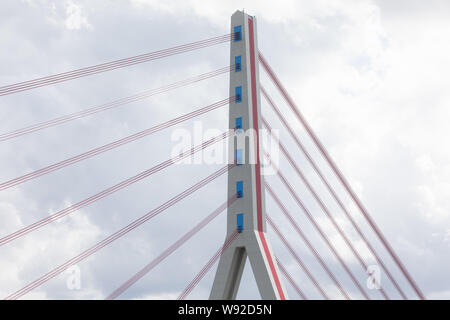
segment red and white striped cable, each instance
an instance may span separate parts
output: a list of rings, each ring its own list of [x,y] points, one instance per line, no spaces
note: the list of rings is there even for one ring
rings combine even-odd
[[[300,297],[304,300],[308,300],[306,296],[302,290],[300,288],[293,278],[281,262],[277,256],[276,259],[278,266],[280,270],[288,281],[292,286]]]
[[[4,299],[17,299],[58,275],[66,270],[69,266],[77,264],[98,251],[141,225],[174,205],[191,194],[210,183],[211,182],[228,171],[232,166],[225,166],[195,184],[176,196],[175,196],[161,205],[145,214],[109,236],[88,249],[74,257],[35,280],[28,284],[24,287],[11,294]]]
[[[291,225],[297,233],[303,240],[315,257],[325,271],[345,298],[349,301],[350,297],[336,277],[315,248],[294,219],[292,215],[281,201],[267,181],[265,181],[265,188],[269,193],[275,201],[278,206],[282,212],[289,221]]]
[[[174,243],[168,248],[144,267],[110,294],[105,300],[114,300],[144,276],[151,270],[158,265],[187,241],[200,231],[204,227],[228,207],[232,203],[237,199],[234,195],[232,198],[228,200],[220,206],[193,228],[185,234]]]
[[[0,134],[0,142],[16,138],[20,136],[35,132],[54,126],[89,116],[104,111],[122,106],[127,104],[145,99],[155,95],[163,93],[194,83],[210,78],[229,72],[233,66],[229,66],[193,77],[192,77],[167,85],[157,88],[143,91],[133,95],[106,103],[69,114],[18,129],[2,134]]]
[[[208,140],[198,146],[194,147],[180,155],[167,160],[155,166],[121,182],[79,202],[38,221],[1,238],[0,239],[0,247],[10,242],[42,227],[88,205],[110,195],[115,192],[141,180],[172,165],[177,162],[200,151],[213,144],[228,137],[232,133],[228,130],[227,132]]]
[[[239,234],[237,230],[231,234],[225,241],[223,245],[219,248],[206,264],[194,278],[182,292],[176,300],[184,300],[192,291],[203,278],[211,268],[217,261],[223,253],[231,244],[235,240]]]
[[[353,190],[345,177],[335,163],[320,140],[304,117],[300,112],[298,108],[266,60],[260,52],[259,52],[258,56],[260,63],[282,95],[284,99],[313,141],[323,157],[332,169],[334,173],[346,190],[366,220],[396,264],[413,289],[420,299],[425,299],[424,295],[395,252],[390,244],[372,218],[360,199]],[[395,285],[404,299],[406,296],[402,292],[399,286]]]
[[[25,182],[60,169],[78,162],[89,158],[142,138],[180,123],[219,108],[224,106],[235,99],[234,98],[228,98],[207,106],[201,108],[165,122],[134,134],[120,139],[72,157],[37,170],[19,177],[0,183],[0,191],[16,186]]]
[[[319,205],[321,209],[325,214],[334,227],[355,256],[365,272],[370,276],[368,266],[363,259],[350,240],[339,225],[337,224],[336,220],[318,194],[312,186],[297,164],[292,158],[288,152],[286,148],[279,140],[276,136],[272,135],[272,138],[276,140],[280,149],[296,172],[302,181]],[[388,295],[378,282],[376,284],[379,289],[378,290],[385,299],[389,300]],[[266,128],[271,132],[273,131],[270,126],[264,118],[263,123]],[[270,158],[270,156],[267,152],[265,156]]]
[[[329,299],[328,295],[325,292],[319,283],[311,273],[308,268],[297,254],[290,244],[286,238],[281,232],[277,226],[270,217],[268,213],[266,211],[266,219],[269,224],[275,232],[280,239],[283,244],[291,254],[296,262],[305,273],[323,297],[327,300]]]
[[[182,45],[166,49],[117,60],[92,66],[52,75],[31,80],[17,83],[0,87],[0,96],[2,96],[53,84],[74,79],[117,69],[150,61],[163,58],[174,55],[207,47],[218,44],[228,42],[232,39],[232,35],[229,34]]]

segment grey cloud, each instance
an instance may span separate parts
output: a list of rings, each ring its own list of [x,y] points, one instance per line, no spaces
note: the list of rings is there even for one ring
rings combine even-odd
[[[447,45],[436,59],[423,59],[405,69],[399,55],[409,59],[425,57],[417,50],[427,50],[428,41],[421,36],[414,41],[402,33],[403,29],[420,29],[413,19],[404,19],[404,13],[390,1],[361,1],[360,6],[338,5],[325,1],[312,5],[303,2],[269,11],[265,1],[246,2],[245,9],[258,16],[260,47],[363,199],[375,219],[427,295],[436,298],[450,298],[446,271],[449,267],[448,250],[449,214],[449,154],[442,145],[429,142],[446,139],[449,133],[444,119],[449,98],[441,86],[448,81],[446,72],[436,75],[436,64],[445,72],[450,65],[443,57],[450,49]],[[193,2],[182,1],[178,5],[161,2],[138,2],[76,1],[87,23],[71,29],[66,27],[68,1],[3,1],[0,7],[0,46],[8,50],[0,50],[0,82],[6,84],[138,54],[227,33],[229,16],[236,10],[235,3],[211,5],[201,8]],[[61,220],[0,249],[0,264],[5,271],[0,277],[0,294],[7,295],[145,213],[220,166],[186,166],[171,167]],[[1,143],[0,148],[0,180],[4,181],[109,142],[223,98],[229,93],[227,75],[81,120]],[[10,96],[0,98],[0,129],[4,132],[208,71],[228,64],[228,45],[211,48]],[[169,158],[172,144],[169,131],[159,133],[0,193],[0,217],[13,225],[0,224],[1,234],[17,230],[18,216],[24,226],[82,199]],[[81,291],[66,290],[66,275],[59,276],[33,292],[28,298],[102,299],[141,268],[209,212],[225,200],[226,178],[222,178],[81,263],[83,287]],[[225,220],[223,215],[124,294],[122,298],[176,297],[224,240]],[[352,295],[359,296],[349,279],[287,194],[283,193],[283,200]],[[267,207],[321,282],[331,287],[330,281],[267,196]],[[270,229],[273,249],[311,297],[320,297]],[[425,25],[432,34],[447,31],[450,24],[433,24],[433,16],[444,16],[441,1],[432,5],[408,2],[409,7],[419,18],[425,6]],[[317,217],[324,216],[283,159],[281,166]],[[202,117],[205,127],[226,129],[227,115],[225,108]],[[259,298],[253,277],[247,264],[239,298]],[[325,191],[286,133],[281,136],[318,189]],[[401,279],[400,273],[354,209],[354,215],[397,277]],[[192,294],[192,298],[207,298],[214,268]],[[262,73],[261,78],[285,113],[289,112]],[[263,110],[275,127],[283,128],[264,104]],[[425,78],[411,79],[410,75],[428,69],[434,70]],[[365,276],[358,264],[351,262],[351,268],[361,279]],[[327,195],[327,204],[337,216],[341,214]],[[338,185],[324,163],[319,161],[334,185]],[[432,175],[421,165],[427,158],[431,164]],[[311,147],[303,131],[298,129],[301,140]],[[388,292],[397,297],[391,284],[385,279]],[[282,190],[275,176],[267,180]],[[297,298],[296,293],[286,284],[290,297]],[[400,284],[413,296],[405,281]],[[182,126],[191,130],[192,122]],[[349,227],[352,239],[358,239]],[[339,193],[349,203],[341,188]]]

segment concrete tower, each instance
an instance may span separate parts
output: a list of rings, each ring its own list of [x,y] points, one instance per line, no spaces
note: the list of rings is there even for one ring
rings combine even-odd
[[[278,267],[266,234],[264,184],[260,161],[262,153],[259,132],[261,127],[260,118],[260,98],[256,18],[248,15],[240,11],[236,11],[231,18],[231,30],[233,34],[230,53],[230,64],[235,66],[230,74],[230,96],[236,96],[236,101],[230,103],[229,112],[229,127],[235,130],[234,140],[230,148],[230,156],[237,164],[228,173],[228,198],[237,195],[238,199],[229,206],[227,214],[227,238],[238,229],[239,236],[223,253],[219,262],[210,296],[210,299],[235,299],[247,257],[249,258],[258,288],[262,299],[286,299],[287,295],[279,274]]]

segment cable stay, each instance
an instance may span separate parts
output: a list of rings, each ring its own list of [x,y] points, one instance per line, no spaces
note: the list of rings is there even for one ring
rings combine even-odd
[[[345,290],[339,281],[319,254],[311,242],[306,236],[291,214],[275,193],[270,185],[265,181],[265,187],[268,192],[272,197],[277,205],[281,210],[284,215],[289,221],[291,225],[297,233],[302,239],[313,254],[316,259],[344,297],[348,300],[351,299],[349,295]]]
[[[292,286],[300,297],[304,300],[308,300],[304,293],[300,288],[293,278],[282,263],[281,262],[277,256],[276,259],[278,266],[280,270],[288,281]]]
[[[353,282],[365,299],[369,300],[370,298],[361,285],[360,285],[355,276],[349,268],[336,248],[332,244],[327,236],[311,213],[306,207],[285,177],[273,163],[269,158],[270,163],[275,169],[277,175],[288,190],[292,197],[312,224],[321,237],[330,249],[339,262]]]
[[[263,86],[260,86],[262,95],[289,133],[318,176],[340,208],[343,212],[376,260],[380,264],[381,268],[385,271],[388,277],[404,300],[407,298],[400,286],[386,266],[381,258],[377,253],[355,221],[331,185],[327,180],[324,175],[311,156],[300,140],[294,132],[293,128],[289,124],[286,119],[267,92]],[[286,147],[285,147],[280,144],[280,149],[292,166],[296,166],[295,162],[289,154]],[[270,126],[263,116],[262,119],[263,125],[270,130]]]
[[[385,248],[413,289],[419,298],[423,300],[425,297],[422,292],[397,255],[390,244],[374,221],[367,210],[346,179],[329,154],[326,149],[300,111],[277,76],[260,51],[258,57],[260,64],[266,72],[294,114],[297,119],[303,126],[321,154],[333,171],[335,175],[352,199],[365,219],[377,236]],[[401,296],[405,298],[404,294]],[[396,286],[398,290],[400,288]]]
[[[217,261],[221,257],[223,253],[239,235],[238,231],[236,230],[227,238],[223,244],[215,253],[206,264],[188,285],[182,292],[176,300],[184,300],[204,277],[211,268]]]
[[[120,238],[149,220],[168,209],[191,194],[205,186],[231,169],[233,167],[228,165],[211,174],[205,178],[190,187],[181,193],[173,197],[161,205],[145,214],[96,244],[47,273],[6,297],[7,300],[14,300],[19,298],[43,284],[66,270],[67,268],[80,262],[116,240]],[[233,198],[220,206],[204,220],[200,224],[210,221],[226,208],[230,204],[236,200]]]
[[[25,182],[60,169],[89,158],[142,138],[170,127],[193,118],[219,108],[229,104],[229,102],[234,100],[234,96],[201,108],[183,115],[147,129],[96,148],[53,164],[16,178],[0,183],[0,191],[16,186]]]
[[[140,270],[134,275],[115,290],[105,299],[108,300],[114,300],[144,276],[151,270],[164,260],[185,243],[202,229],[221,213],[233,202],[236,200],[236,197],[232,197],[220,206],[193,228],[185,234],[153,260]]]
[[[31,125],[2,134],[0,134],[0,142],[16,138],[28,134],[79,119],[86,117],[108,110],[126,105],[138,101],[182,87],[229,72],[233,66],[225,67],[196,76],[192,77],[153,89],[146,90],[133,95],[79,111],[35,124]]]
[[[0,87],[0,96],[3,96],[54,84],[79,78],[113,70],[147,62],[150,61],[167,57],[178,54],[227,42],[229,42],[232,38],[232,34],[227,34],[225,35],[215,37],[170,48],[130,57],[79,69],[74,70],[26,81]]]
[[[329,299],[328,295],[325,292],[313,275],[311,273],[308,268],[297,254],[290,244],[288,242],[286,238],[281,232],[277,226],[273,221],[268,213],[266,213],[267,221],[272,228],[280,239],[283,244],[289,252],[290,252],[294,259],[300,267],[305,273],[323,297],[327,300]]]
[[[287,151],[286,147],[280,142],[278,138],[272,135],[272,136],[277,142],[280,149],[296,172],[301,179],[303,183],[307,188],[314,198],[319,205],[323,213],[327,216],[329,220],[357,259],[362,267],[364,272],[368,273],[368,276],[370,276],[368,266],[363,259],[352,243],[346,235],[342,229],[337,223],[336,220],[331,213],[310,183],[303,173],[299,167],[290,156]],[[389,299],[385,291],[377,281],[376,286],[380,288],[379,291],[385,299]],[[263,124],[270,131],[272,131],[270,125],[263,119]],[[271,157],[266,151],[266,155],[269,159]]]
[[[0,247],[10,242],[42,227],[86,206],[118,191],[168,167],[193,154],[210,146],[211,145],[228,137],[231,133],[228,131],[210,139],[173,158],[167,160],[157,165],[123,181],[98,193],[46,217],[36,222],[18,230],[4,237],[0,238]]]

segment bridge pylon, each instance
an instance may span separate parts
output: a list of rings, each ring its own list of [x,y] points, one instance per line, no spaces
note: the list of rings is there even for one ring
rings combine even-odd
[[[235,131],[229,151],[229,155],[236,165],[228,172],[228,198],[236,195],[238,199],[229,206],[227,213],[227,239],[238,229],[239,235],[227,249],[221,255],[209,299],[235,299],[239,286],[246,261],[248,257],[262,299],[272,300],[277,299],[286,299],[287,295],[281,279],[277,263],[266,233],[266,229],[264,189],[264,177],[262,173],[262,147],[260,139],[260,131],[261,125],[258,56],[256,18],[237,10],[231,17],[231,31],[233,35],[230,47],[230,64],[235,66],[230,73],[230,96],[236,96],[235,101],[230,102],[229,115],[229,128]]]

